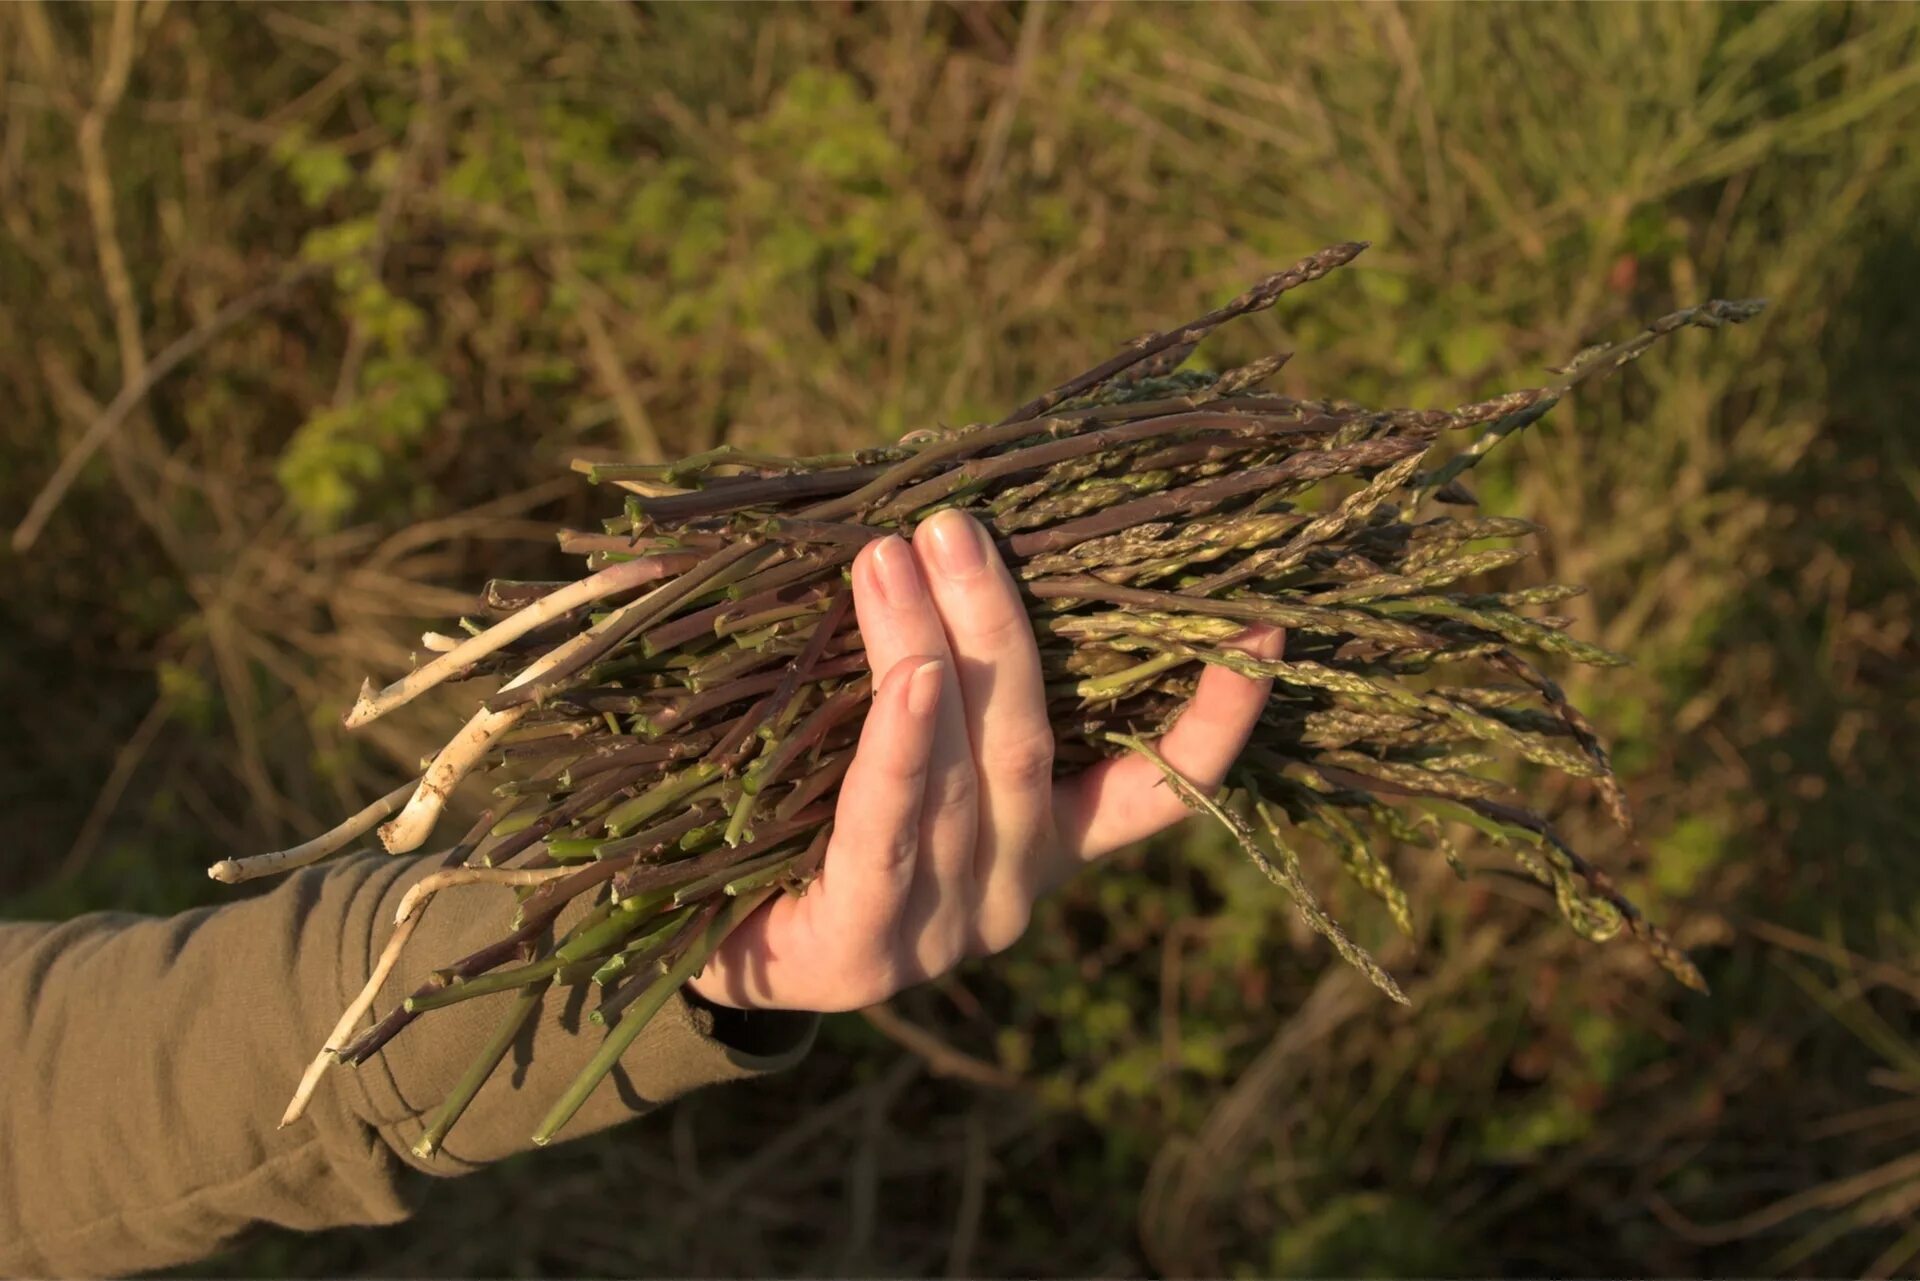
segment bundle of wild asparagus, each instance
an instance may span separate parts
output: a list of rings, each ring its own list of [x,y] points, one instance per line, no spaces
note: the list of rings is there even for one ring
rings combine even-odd
[[[1179,368],[1207,333],[1352,260],[1365,246],[1348,243],[1316,253],[1188,325],[1146,337],[991,425],[919,432],[891,447],[795,459],[724,448],[669,464],[580,464],[591,481],[624,489],[624,510],[599,532],[561,534],[591,572],[575,582],[489,582],[484,603],[502,619],[461,639],[427,634],[432,659],[383,689],[364,688],[346,723],[361,726],[447,680],[503,678],[422,774],[324,836],[291,850],[218,864],[211,874],[229,882],[304,865],[344,848],[377,824],[388,851],[419,848],[461,780],[484,768],[496,804],[409,897],[378,969],[311,1066],[286,1118],[297,1116],[330,1061],[361,1062],[431,1009],[488,993],[517,992],[496,1036],[442,1108],[420,1146],[431,1153],[497,1064],[549,983],[596,984],[605,1044],[534,1136],[543,1143],[561,1128],[651,1016],[745,917],[776,893],[801,891],[818,865],[872,689],[846,576],[863,544],[957,506],[985,522],[1028,599],[1063,768],[1128,751],[1147,755],[1191,806],[1215,816],[1331,946],[1397,1000],[1398,986],[1319,906],[1296,852],[1303,837],[1324,842],[1405,931],[1408,901],[1374,841],[1429,848],[1461,870],[1442,823],[1460,819],[1488,835],[1552,892],[1572,927],[1593,940],[1629,931],[1681,982],[1702,986],[1686,957],[1487,767],[1505,756],[1590,781],[1615,822],[1629,826],[1627,805],[1594,729],[1533,660],[1543,654],[1601,666],[1623,661],[1566,633],[1566,619],[1522,613],[1576,596],[1573,586],[1478,592],[1462,584],[1521,559],[1529,522],[1472,512],[1460,477],[1502,439],[1537,420],[1573,386],[1632,361],[1666,332],[1748,319],[1758,302],[1711,302],[1663,318],[1629,341],[1584,352],[1546,384],[1444,412],[1301,400],[1260,390],[1284,356],[1214,375]],[[1184,706],[1205,663],[1275,678],[1270,705],[1222,794],[1206,795],[1165,765],[1149,742]],[[449,963],[395,1009],[360,1027],[429,896],[471,881],[513,886],[519,906],[497,943]],[[1286,628],[1285,658],[1261,661],[1231,644],[1249,622]],[[555,921],[574,903],[588,907],[556,938]],[[1471,445],[1448,449],[1457,432],[1479,427]]]

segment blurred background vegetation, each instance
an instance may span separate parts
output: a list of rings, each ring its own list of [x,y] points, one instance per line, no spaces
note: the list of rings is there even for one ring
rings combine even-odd
[[[729,440],[801,451],[989,416],[1142,330],[1189,315],[1271,267],[1335,239],[1371,238],[1364,261],[1201,353],[1216,362],[1291,347],[1286,390],[1426,406],[1524,383],[1586,343],[1707,295],[1771,297],[1760,323],[1674,341],[1477,472],[1487,506],[1544,520],[1541,554],[1516,577],[1590,583],[1576,629],[1637,658],[1626,672],[1566,674],[1617,746],[1645,843],[1610,841],[1577,792],[1544,796],[1701,960],[1717,994],[1695,999],[1626,947],[1582,944],[1509,879],[1433,885],[1411,946],[1376,937],[1415,999],[1397,1010],[1299,934],[1282,901],[1198,827],[1082,879],[1010,955],[827,1030],[820,1052],[787,1078],[698,1096],[625,1132],[430,1189],[414,1222],[383,1231],[263,1236],[195,1274],[1889,1274],[1920,1267],[1920,813],[1914,623],[1920,586],[1920,10],[1894,5],[1196,7],[976,4],[6,8],[0,20],[0,517],[16,534],[0,558],[0,807],[11,832],[0,909],[18,917],[212,902],[207,862],[288,842],[384,789],[455,705],[346,739],[336,719],[363,674],[398,671],[420,626],[459,610],[481,576],[559,571],[550,529],[594,514],[565,460],[584,451],[665,457]]]

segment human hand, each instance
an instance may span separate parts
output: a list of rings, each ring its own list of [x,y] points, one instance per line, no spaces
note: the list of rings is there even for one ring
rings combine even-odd
[[[1188,812],[1153,764],[1138,756],[1117,757],[1057,782],[1038,651],[1023,602],[983,527],[964,514],[948,510],[920,525],[912,544],[892,536],[865,547],[853,569],[854,602],[877,692],[842,786],[832,836],[817,879],[804,896],[783,895],[736,930],[691,986],[716,1005],[832,1012],[861,1008],[949,970],[965,957],[1001,951],[1024,934],[1036,899],[1092,860],[1167,828]],[[1165,760],[1203,789],[1217,788],[1266,704],[1270,684],[1209,665],[1190,704],[1158,747]],[[1278,657],[1284,639],[1277,629],[1253,628],[1240,643],[1259,658]]]

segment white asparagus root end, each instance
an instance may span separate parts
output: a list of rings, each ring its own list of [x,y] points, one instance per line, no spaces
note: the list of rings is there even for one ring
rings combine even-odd
[[[481,868],[455,867],[433,873],[411,886],[403,897],[396,912],[396,925],[403,925],[412,920],[434,894],[457,885],[479,883],[520,887],[538,885],[577,872],[577,867],[561,866],[535,869]]]
[[[398,960],[420,918],[416,914],[400,921],[383,950],[362,990],[347,1007],[319,1051],[306,1069],[279,1123],[280,1129],[290,1125],[303,1115],[323,1075],[336,1060],[338,1051],[346,1045],[359,1021],[364,1017]]]
[[[493,743],[531,709],[525,704],[498,712],[483,709],[474,715],[436,756],[398,816],[379,828],[379,836],[388,853],[397,854],[416,850],[430,834],[453,789],[481,761]]]
[[[685,570],[702,559],[700,553],[672,552],[621,562],[546,595],[478,635],[459,642],[430,661],[378,691],[369,680],[364,684],[356,701],[343,720],[347,728],[357,728],[406,703],[484,657],[581,606]]]
[[[416,787],[419,780],[411,780],[348,818],[327,832],[296,847],[242,858],[221,860],[208,868],[208,875],[216,881],[233,884],[310,865],[340,851],[397,811]]]
[[[441,749],[425,772],[413,796],[399,816],[379,830],[382,841],[390,853],[405,853],[425,842],[454,787],[478,764],[492,744],[531,709],[527,703],[499,712],[482,709]],[[502,692],[536,680],[567,661],[585,647],[595,644],[603,633],[623,625],[633,611],[646,608],[659,589],[617,609],[599,623],[559,645],[503,685]]]

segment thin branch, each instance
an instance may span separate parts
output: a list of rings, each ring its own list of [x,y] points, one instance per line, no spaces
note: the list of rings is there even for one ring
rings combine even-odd
[[[531,130],[521,139],[527,180],[542,219],[556,235],[552,243],[553,266],[558,280],[580,298],[578,317],[594,367],[611,394],[623,426],[627,447],[649,457],[667,459],[665,447],[650,419],[641,396],[627,372],[612,333],[600,311],[601,293],[579,270],[565,232],[569,224],[565,200],[548,166],[547,152],[543,140]]]
[[[1023,1094],[1033,1093],[1032,1085],[1017,1075],[995,1064],[957,1050],[933,1033],[903,1017],[884,1002],[862,1009],[861,1015],[875,1030],[919,1057],[935,1075],[962,1080],[991,1089]]]
[[[163,696],[155,699],[139,724],[117,753],[109,776],[97,794],[79,833],[62,862],[59,875],[63,879],[71,879],[85,867],[100,836],[106,827],[139,766],[145,759],[166,723],[170,709],[167,699]]]
[[[160,352],[136,378],[124,385],[111,403],[95,418],[39,491],[12,534],[11,545],[15,553],[24,552],[33,545],[86,464],[152,390],[173,371],[243,319],[269,306],[292,288],[326,271],[330,264],[310,263],[290,270],[272,282],[234,300]]]

